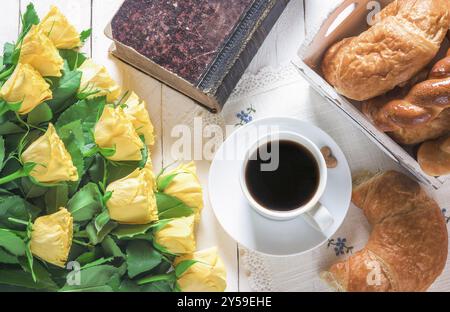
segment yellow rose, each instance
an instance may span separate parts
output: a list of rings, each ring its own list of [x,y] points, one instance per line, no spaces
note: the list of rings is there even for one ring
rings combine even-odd
[[[53,125],[49,124],[47,132],[30,145],[22,154],[22,159],[23,163],[32,162],[37,164],[34,168],[30,175],[40,182],[45,183],[55,183],[63,181],[78,181],[78,174],[77,169],[73,164],[71,156],[66,149],[63,142],[59,137]]]
[[[106,106],[101,117],[97,123],[94,131],[95,141],[98,146],[102,148],[111,148],[115,147],[115,154],[108,158],[111,160],[116,161],[138,161],[142,159],[141,149],[145,146],[136,132],[131,122],[127,117],[122,108],[118,107]]]
[[[112,196],[106,203],[111,219],[123,224],[147,224],[153,221],[158,221],[158,215],[155,194],[153,188],[154,179],[152,172],[145,168],[143,169],[137,169],[132,173],[126,177],[111,183],[107,188],[107,192],[112,192]]]
[[[180,263],[186,260],[194,260],[199,261],[193,265],[183,274],[178,279],[178,284],[181,290],[185,292],[223,292],[226,288],[226,270],[224,264],[218,255],[218,251],[216,247],[205,250],[196,252],[190,255],[177,257],[174,264],[175,266]]]
[[[67,19],[56,6],[51,6],[51,8],[47,15],[45,16],[38,26],[43,33],[49,37],[49,38],[54,44],[58,49],[73,49],[81,45],[80,35],[77,31],[73,25],[71,25]]]
[[[32,66],[44,77],[48,76],[59,77],[61,76],[61,72],[64,62],[52,41],[42,32],[41,32],[37,26],[32,26],[32,27],[24,39],[21,46],[21,51],[19,59],[19,62],[29,64]]]
[[[107,96],[107,103],[112,103],[118,99],[121,93],[121,89],[117,83],[110,77],[105,67],[95,64],[92,59],[86,59],[83,63],[78,70],[82,72],[82,76],[79,91],[81,93],[88,93],[97,91],[98,92],[88,97],[91,98],[102,96]]]
[[[64,208],[60,208],[59,212],[49,215],[40,217],[36,219],[32,227],[31,242],[30,246],[32,254],[47,262],[48,262],[60,267],[64,267],[69,255],[72,243],[73,229],[73,216]]]
[[[196,173],[196,167],[194,161],[186,164],[182,164],[170,172],[162,176],[167,176],[173,174],[177,174],[170,184],[167,187],[163,192],[167,194],[177,198],[183,202],[188,206],[194,209],[196,218],[196,222],[198,222],[200,218],[200,213],[203,206],[203,196],[202,187]]]
[[[132,92],[125,103],[124,111],[129,117],[136,131],[140,135],[144,135],[146,144],[151,146],[155,144],[154,132],[154,128],[150,119],[149,114],[146,108],[146,103],[140,100],[138,96],[133,92]]]
[[[194,214],[193,216],[178,218],[172,220],[160,230],[155,233],[155,241],[160,245],[170,252],[176,254],[189,254],[194,252],[196,248],[196,244],[194,234],[194,223],[195,225]]]
[[[35,69],[28,64],[23,64],[19,63],[11,76],[0,89],[0,97],[10,103],[23,102],[18,114],[26,114],[33,110],[37,106],[43,102],[52,98],[52,93],[49,85]]]

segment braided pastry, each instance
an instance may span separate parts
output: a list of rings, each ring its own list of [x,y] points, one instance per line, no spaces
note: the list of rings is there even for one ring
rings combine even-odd
[[[446,109],[435,119],[432,121],[416,127],[410,128],[399,128],[394,131],[389,133],[392,138],[397,142],[401,144],[408,145],[414,145],[422,143],[429,140],[433,140],[441,137],[449,133],[450,133],[450,109]]]
[[[423,171],[429,175],[434,176],[441,176],[450,174],[450,135],[442,138],[434,141],[430,141],[423,144],[420,148],[418,152],[418,161]]]
[[[433,121],[440,116],[442,112],[450,107],[450,49],[447,56],[443,59],[435,64],[430,73],[428,79],[413,86],[409,92],[404,98],[391,100],[386,103],[379,99],[363,103],[362,111],[378,126],[380,130],[387,132],[396,131],[402,128],[412,128],[425,125]]]
[[[354,188],[352,199],[355,205],[361,208],[373,228],[368,242],[365,248],[353,255],[345,261],[339,262],[331,266],[328,271],[322,274],[322,278],[338,290],[347,291],[426,291],[445,268],[448,250],[448,236],[446,224],[439,207],[435,201],[428,196],[418,183],[398,172],[390,171],[369,179]]]

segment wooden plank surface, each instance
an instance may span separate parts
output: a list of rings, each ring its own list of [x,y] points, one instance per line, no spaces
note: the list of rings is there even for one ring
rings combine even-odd
[[[19,13],[20,1],[18,0],[8,0],[6,1],[2,1],[2,15],[0,31],[0,48],[3,52],[3,45],[7,42],[12,42],[16,40],[18,35],[19,29],[19,21],[20,17]]]

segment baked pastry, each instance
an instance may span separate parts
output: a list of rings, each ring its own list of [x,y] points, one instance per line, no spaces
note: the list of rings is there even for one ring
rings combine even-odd
[[[435,119],[432,121],[416,127],[408,128],[399,128],[389,133],[390,136],[397,142],[401,144],[408,145],[414,145],[422,143],[429,140],[434,140],[443,136],[450,133],[450,109],[446,109]]]
[[[390,171],[375,176],[354,187],[352,198],[354,204],[362,209],[372,227],[372,231],[366,247],[346,260],[333,265],[321,275],[329,284],[342,291],[426,291],[444,269],[448,252],[448,235],[445,221],[437,203],[426,194],[419,184],[403,174],[394,171]]]
[[[339,93],[351,99],[361,101],[381,95],[412,78],[432,60],[439,50],[441,44],[446,35],[450,22],[448,0],[396,0],[391,3],[380,12],[378,22],[369,29],[358,36],[344,39],[333,46],[326,52],[322,64],[322,72],[327,81],[336,88]]]
[[[362,110],[382,131],[394,131],[400,128],[411,128],[424,125],[433,121],[445,110],[450,108],[450,49],[447,56],[436,64],[432,69],[427,80],[421,82],[413,86],[406,96],[402,98],[397,98],[383,103],[382,100],[374,100],[363,103]]]
[[[437,140],[427,142],[421,145],[418,152],[418,160],[419,164],[424,172],[431,176],[441,176],[450,174],[450,135]]]

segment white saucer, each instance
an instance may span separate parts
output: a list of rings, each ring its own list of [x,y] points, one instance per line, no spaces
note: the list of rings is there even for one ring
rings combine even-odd
[[[268,255],[283,256],[300,254],[313,249],[324,243],[335,233],[342,223],[350,206],[352,187],[351,173],[345,156],[340,148],[330,136],[316,126],[294,118],[278,117],[272,117],[257,120],[235,131],[223,144],[218,151],[210,169],[209,180],[209,195],[212,207],[218,220],[227,233],[239,243],[248,248]],[[328,169],[328,179],[325,192],[321,199],[321,203],[327,207],[334,218],[334,224],[322,234],[306,223],[301,217],[287,221],[276,221],[265,218],[251,208],[244,196],[239,183],[242,161],[249,145],[249,134],[255,132],[258,128],[258,136],[265,134],[261,127],[266,127],[277,126],[280,131],[291,131],[303,135],[320,147],[329,146],[338,161],[338,166],[333,169]]]

